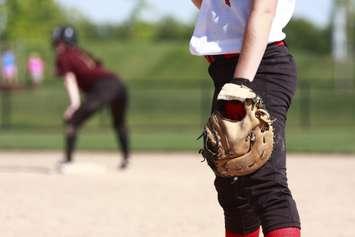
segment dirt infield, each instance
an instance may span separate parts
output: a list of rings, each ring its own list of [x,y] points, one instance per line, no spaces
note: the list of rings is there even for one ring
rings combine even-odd
[[[190,154],[134,154],[130,169],[122,172],[116,170],[118,163],[117,154],[91,153],[78,153],[76,164],[64,174],[53,173],[54,163],[61,157],[61,153],[43,153],[1,152],[0,157],[0,237],[95,237],[99,236],[106,237],[213,237],[224,236],[222,211],[217,204],[215,192],[213,188],[213,175],[205,163],[201,164],[199,156]],[[319,237],[323,236],[342,237],[354,237],[355,211],[355,156],[293,155],[288,158],[289,182],[299,207],[303,226],[303,237]]]

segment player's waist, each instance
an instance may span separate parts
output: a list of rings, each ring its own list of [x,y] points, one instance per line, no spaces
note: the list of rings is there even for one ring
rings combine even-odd
[[[233,54],[229,54],[211,55],[206,55],[204,56],[209,63],[214,63],[212,62],[228,59],[233,59],[238,58],[240,54],[238,53],[231,53]],[[279,41],[276,41],[268,44],[268,47],[273,46],[281,47],[283,46],[287,46],[286,42],[283,40]]]

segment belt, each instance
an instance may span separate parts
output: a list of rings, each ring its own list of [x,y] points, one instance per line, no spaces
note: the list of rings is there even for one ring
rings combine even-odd
[[[207,55],[205,56],[206,60],[210,63],[212,63],[219,60],[228,59],[233,59],[239,57],[239,53],[231,53],[233,54],[229,54],[213,55]],[[283,41],[278,41],[268,44],[268,46],[275,46],[279,47],[286,46],[286,42],[282,40]]]

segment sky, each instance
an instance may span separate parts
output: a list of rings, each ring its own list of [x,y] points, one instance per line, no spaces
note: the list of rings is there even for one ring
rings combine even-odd
[[[66,7],[79,9],[84,15],[99,23],[110,22],[119,22],[125,20],[131,11],[137,0],[55,0]],[[171,15],[185,22],[191,22],[194,18],[197,12],[190,0],[147,0],[148,4],[149,4],[148,9],[143,16],[145,19],[154,20],[159,19],[160,16]],[[295,15],[298,17],[303,17],[308,19],[320,26],[323,26],[328,23],[330,13],[333,0],[296,0],[296,10]]]

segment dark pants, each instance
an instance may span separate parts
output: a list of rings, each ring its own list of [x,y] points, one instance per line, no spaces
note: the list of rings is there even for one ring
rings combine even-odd
[[[220,204],[224,210],[226,230],[241,234],[251,232],[262,226],[265,234],[272,230],[287,227],[300,227],[300,222],[298,212],[287,183],[286,170],[285,125],[289,107],[296,88],[296,68],[292,57],[289,53],[287,47],[283,46],[269,45],[265,53],[255,78],[251,84],[251,87],[263,100],[267,109],[275,121],[273,122],[275,137],[274,149],[271,158],[264,166],[254,173],[249,175],[236,178],[225,178],[217,177],[215,180],[215,186],[218,193],[218,199]],[[212,109],[216,109],[216,97],[224,84],[233,78],[234,72],[238,58],[231,59],[220,59],[212,63],[209,68],[209,72],[214,82],[215,90]]]
[[[73,115],[71,119],[67,121],[66,142],[66,161],[71,161],[73,152],[75,148],[77,133],[78,130],[94,113],[108,105],[110,106],[112,118],[112,124],[122,151],[124,159],[128,159],[129,155],[128,133],[126,123],[126,114],[128,99],[127,91],[122,81],[116,78],[106,78],[97,81],[91,89],[85,94],[85,98],[78,110]]]

